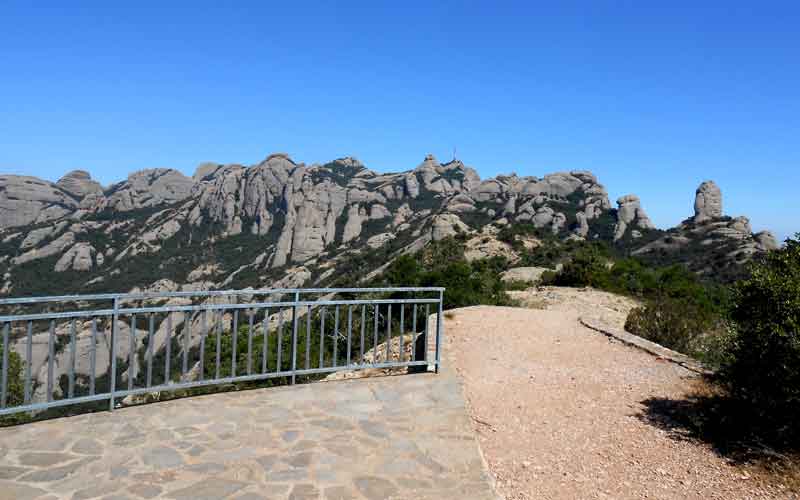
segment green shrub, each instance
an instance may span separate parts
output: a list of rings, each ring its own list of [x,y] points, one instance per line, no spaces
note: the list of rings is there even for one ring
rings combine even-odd
[[[626,319],[625,330],[674,350],[694,357],[713,365],[720,363],[726,349],[727,330],[721,317],[712,310],[704,307],[690,300],[663,296],[647,302],[645,306],[632,309]]]
[[[381,277],[371,284],[375,286],[387,285],[402,286],[438,286],[446,288],[444,308],[448,309],[480,304],[489,305],[509,305],[513,304],[506,294],[507,286],[500,280],[500,273],[508,268],[508,261],[501,257],[481,259],[470,262],[464,256],[464,243],[454,238],[447,238],[440,241],[431,243],[415,255],[403,255],[394,260]]]
[[[7,373],[8,380],[7,393],[7,399],[6,404],[10,407],[22,405],[24,400],[23,362],[19,354],[9,349],[8,358],[9,365]],[[3,346],[0,342],[0,366],[2,366],[3,350]]]
[[[8,379],[7,386],[7,398],[6,403],[7,407],[21,406],[24,402],[23,362],[19,354],[9,349],[8,358],[8,370],[7,375]],[[0,417],[0,426],[7,425],[12,425],[29,421],[31,417],[27,414],[13,414]],[[2,367],[3,347],[0,341],[0,367]]]
[[[599,244],[589,245],[575,252],[570,261],[565,264],[562,269],[555,278],[554,284],[560,286],[570,286],[574,287],[591,286],[598,288],[604,288],[608,281],[608,264],[609,260],[607,251]]]
[[[747,404],[761,420],[777,430],[781,438],[798,438],[796,419],[800,412],[800,240],[800,233],[793,239],[788,239],[784,247],[767,254],[763,260],[752,265],[750,277],[737,283],[734,289],[732,316],[737,325],[737,332],[733,355],[724,372],[725,376],[733,395]]]

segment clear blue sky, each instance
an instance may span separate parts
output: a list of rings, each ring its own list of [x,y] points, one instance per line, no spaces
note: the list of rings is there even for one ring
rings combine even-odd
[[[177,168],[190,175],[200,161],[255,163],[276,150],[311,164],[351,154],[378,171],[414,168],[429,151],[446,160],[456,145],[460,157],[484,177],[515,171],[522,175],[538,175],[558,170],[591,169],[609,189],[612,199],[629,192],[639,194],[648,213],[660,227],[673,225],[692,213],[694,190],[703,179],[714,179],[723,189],[726,214],[750,216],[755,229],[770,228],[781,238],[800,229],[796,209],[800,165],[800,2],[594,1],[581,2],[224,2],[183,2],[57,2],[0,2],[0,172],[35,175],[54,180],[71,168],[86,168],[105,184],[123,178],[132,170],[161,166]]]

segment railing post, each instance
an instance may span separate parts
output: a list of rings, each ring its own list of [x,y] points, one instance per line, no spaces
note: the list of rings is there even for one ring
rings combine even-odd
[[[423,328],[422,333],[416,336],[414,343],[412,361],[426,361],[425,365],[410,366],[408,370],[409,373],[422,373],[427,372],[428,368],[427,362],[428,360],[427,352],[428,348],[429,334],[428,321],[430,305],[429,303],[425,303],[423,322]],[[415,304],[414,316],[415,320],[414,319],[415,331],[416,329],[416,306]]]
[[[294,304],[292,310],[292,350],[292,367],[291,384],[294,385],[296,380],[297,345],[298,323],[298,305],[300,294],[297,290],[294,295]]]
[[[435,359],[435,372],[439,373],[441,361],[441,349],[443,333],[443,298],[444,290],[440,290],[439,295],[439,299],[437,317],[436,342]]]
[[[116,374],[116,351],[115,347],[117,334],[117,325],[119,302],[119,298],[115,297],[113,304],[113,309],[111,335],[110,356],[110,373],[109,402],[109,410],[113,412],[115,404]]]

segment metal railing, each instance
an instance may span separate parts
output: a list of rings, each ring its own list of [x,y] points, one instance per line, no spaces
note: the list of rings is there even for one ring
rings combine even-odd
[[[312,377],[336,371],[412,367],[439,370],[441,359],[443,288],[400,287],[396,288],[342,288],[276,289],[80,295],[0,299],[0,310],[11,310],[0,318],[3,346],[0,375],[0,415],[40,411],[63,406],[107,400],[111,411],[124,397],[279,378],[293,385],[298,377]],[[437,315],[432,339],[429,324],[432,311]],[[99,303],[108,303],[106,308],[96,308]]]

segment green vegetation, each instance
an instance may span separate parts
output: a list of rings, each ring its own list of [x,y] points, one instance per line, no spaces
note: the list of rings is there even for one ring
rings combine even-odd
[[[505,258],[496,257],[468,262],[464,256],[464,243],[452,237],[428,245],[421,251],[414,255],[404,255],[397,258],[373,285],[378,286],[437,286],[446,287],[444,307],[447,309],[480,304],[497,305],[511,305],[512,301],[507,297],[505,284],[500,280],[499,274],[509,267]]]
[[[8,362],[6,403],[7,407],[21,406],[24,401],[23,362],[19,354],[10,349],[7,356]],[[6,416],[0,417],[0,426],[5,425],[12,425],[28,421],[29,417],[25,414],[14,414]],[[0,367],[2,367],[2,362],[4,355],[3,344],[0,341]]]
[[[709,443],[717,451],[733,461],[756,463],[789,481],[797,482],[797,473],[800,462],[800,427],[796,416],[800,413],[800,233],[779,249],[771,252],[750,266],[749,276],[733,285],[726,332],[719,336],[723,339],[719,361],[720,369],[703,385],[683,399],[652,398],[643,402],[646,409],[643,416],[655,425],[676,431],[683,437],[692,437]],[[678,307],[667,308],[673,321],[683,321]],[[675,328],[666,324],[670,320],[666,318],[659,329],[665,332]]]
[[[652,267],[635,258],[622,258],[609,246],[600,242],[576,242],[569,247],[562,245],[554,252],[553,259],[568,258],[560,272],[547,274],[542,277],[543,283],[561,286],[582,287],[587,286],[633,297],[643,301],[644,305],[631,311],[626,324],[626,330],[670,348],[695,357],[713,366],[717,366],[725,358],[725,349],[729,338],[726,317],[729,301],[729,290],[723,286],[703,281],[683,266]]]
[[[647,301],[645,306],[633,309],[629,314],[625,324],[625,330],[677,351],[688,354],[711,366],[718,366],[724,357],[724,350],[727,344],[726,325],[723,319],[711,310],[704,308],[688,298],[672,298],[662,295]]]
[[[760,428],[772,430],[774,441],[788,441],[800,447],[800,434],[796,419],[800,412],[800,232],[795,238],[787,240],[783,248],[770,252],[763,260],[752,265],[749,277],[735,284],[731,317],[736,325],[736,335],[731,351],[732,355],[723,372],[724,379],[733,397],[746,406],[753,420]]]

